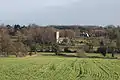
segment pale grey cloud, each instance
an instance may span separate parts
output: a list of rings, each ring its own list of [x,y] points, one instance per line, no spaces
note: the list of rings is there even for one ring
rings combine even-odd
[[[0,10],[0,23],[6,23],[13,24],[17,23],[24,24],[34,23],[43,25],[52,24],[94,24],[98,25],[113,24],[120,24],[120,10],[119,12],[120,6],[120,1],[118,0],[0,0],[1,3],[0,4],[1,5]]]

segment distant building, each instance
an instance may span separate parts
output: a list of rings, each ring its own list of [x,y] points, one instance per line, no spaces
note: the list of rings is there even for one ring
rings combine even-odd
[[[90,37],[90,35],[89,34],[85,32],[82,33],[78,32],[80,33],[76,33],[76,37]]]
[[[80,37],[90,37],[88,33],[83,32],[83,33],[80,34]]]
[[[68,37],[60,37],[60,32],[58,31],[56,32],[55,33],[56,39],[56,43],[61,43],[65,40],[67,40],[67,43],[71,42],[70,41]]]

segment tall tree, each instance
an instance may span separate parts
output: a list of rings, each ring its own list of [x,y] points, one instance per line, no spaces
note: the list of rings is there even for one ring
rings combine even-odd
[[[10,48],[12,44],[12,42],[9,35],[8,34],[8,33],[3,30],[1,30],[0,33],[0,50],[2,55],[7,56],[9,55]]]
[[[105,58],[106,54],[106,47],[104,41],[102,41],[104,40],[100,41],[100,49],[99,47],[100,51],[100,52]]]
[[[110,41],[110,45],[109,43],[108,47],[111,51],[112,53],[112,57],[114,57],[115,49],[118,45],[119,43],[118,39],[117,41],[116,39],[118,38],[119,40],[119,33],[117,29],[117,28],[110,26],[112,27],[108,28],[107,32],[108,30],[108,37]],[[115,43],[115,39],[116,41],[116,45],[113,43]]]
[[[118,29],[117,31],[117,35],[116,44],[118,49],[120,49],[120,33]]]

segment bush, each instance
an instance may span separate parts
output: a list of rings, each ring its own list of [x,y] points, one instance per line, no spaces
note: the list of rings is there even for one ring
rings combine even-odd
[[[103,46],[104,47],[99,47],[97,50],[98,53],[100,53],[105,57],[106,56],[106,52],[107,48]]]
[[[50,46],[46,46],[45,48],[45,52],[52,52],[52,50]]]
[[[113,52],[113,48],[112,47],[108,47],[107,49],[107,53],[112,53]]]
[[[78,49],[76,53],[77,57],[87,58],[85,57],[87,57],[84,50],[83,49],[79,49],[79,51]]]
[[[55,52],[56,55],[60,54],[60,48],[58,44],[53,44],[52,47],[52,51]]]
[[[80,44],[84,43],[84,41],[80,41]]]
[[[65,47],[64,50],[64,52],[71,53],[75,52],[71,50],[70,51],[69,47]]]
[[[69,47],[65,47],[64,50],[64,52],[69,52]]]
[[[29,48],[21,42],[15,42],[14,45],[14,50],[13,48],[14,52],[15,56],[16,54],[16,57],[23,57],[27,55],[29,50]]]
[[[94,53],[94,52],[93,48],[89,48],[91,47],[87,45],[84,47],[84,51],[87,53]]]

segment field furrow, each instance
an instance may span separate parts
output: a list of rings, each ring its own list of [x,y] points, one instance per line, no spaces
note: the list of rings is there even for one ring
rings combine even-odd
[[[19,59],[9,59],[4,61],[4,58],[1,62],[0,60],[0,80],[120,80],[120,64],[119,60],[111,60],[95,59],[73,58],[41,58],[37,57],[39,58],[35,58]]]

